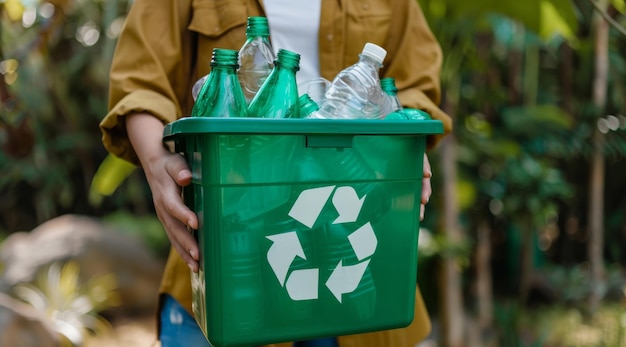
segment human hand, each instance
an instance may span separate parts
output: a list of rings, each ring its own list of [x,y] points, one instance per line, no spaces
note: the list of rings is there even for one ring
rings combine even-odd
[[[161,222],[172,245],[193,272],[198,272],[199,249],[197,243],[191,233],[187,230],[187,226],[193,229],[198,229],[198,222],[196,214],[187,207],[182,200],[181,188],[190,184],[192,175],[185,161],[181,155],[164,151],[162,156],[151,161],[144,169],[153,197],[154,206],[158,217]]]
[[[431,181],[432,173],[431,166],[427,156],[424,152],[423,167],[423,172],[422,189],[420,209],[420,221],[424,220],[425,210],[425,206],[429,201],[430,197],[432,193]]]
[[[199,249],[196,241],[187,228],[198,229],[198,220],[196,214],[184,204],[181,194],[182,187],[191,184],[192,174],[182,156],[176,153],[172,153],[163,146],[162,137],[164,126],[160,120],[148,113],[135,113],[126,117],[126,126],[129,138],[139,159],[152,193],[155,209],[158,217],[161,222],[172,245],[193,272],[198,272]]]

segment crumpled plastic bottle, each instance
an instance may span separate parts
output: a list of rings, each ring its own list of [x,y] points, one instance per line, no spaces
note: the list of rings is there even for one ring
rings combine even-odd
[[[265,17],[255,16],[257,17],[248,17],[246,31],[246,35],[247,39],[239,51],[239,65],[238,75],[247,103],[249,104],[273,69],[273,63],[275,59],[274,51],[269,38],[270,34],[267,18]]]
[[[320,105],[319,113],[326,118],[382,119],[388,114],[392,112],[392,106],[387,96],[381,89],[379,72],[387,52],[381,47],[372,43],[366,43],[362,51],[359,55],[359,61],[355,64],[344,69],[334,78],[324,96],[324,100]]]

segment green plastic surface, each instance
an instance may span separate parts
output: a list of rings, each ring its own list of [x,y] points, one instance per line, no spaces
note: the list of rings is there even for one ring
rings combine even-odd
[[[441,132],[443,128],[438,121],[331,120],[231,118],[186,118],[167,125],[164,140],[173,140],[187,159],[193,174],[192,184],[185,190],[185,202],[199,215],[200,227],[195,233],[201,249],[201,273],[192,277],[194,315],[213,346],[256,346],[264,344],[375,331],[407,326],[412,321],[416,284],[419,211],[426,135]],[[323,140],[312,146],[309,139]]]
[[[435,120],[397,120],[341,119],[281,119],[259,118],[217,118],[207,119],[186,117],[167,125],[164,132],[165,140],[180,135],[205,134],[211,133],[218,134],[293,134],[348,135],[420,135],[443,134],[443,125],[441,121]]]

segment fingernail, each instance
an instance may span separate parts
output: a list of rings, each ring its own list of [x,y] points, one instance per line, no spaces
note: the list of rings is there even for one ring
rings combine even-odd
[[[181,180],[185,179],[191,176],[191,173],[187,170],[182,170],[184,171],[180,171],[178,175],[178,179]]]
[[[198,256],[196,251],[195,250],[191,250],[189,253],[193,259],[198,260]]]
[[[193,273],[197,272],[197,271],[194,265],[192,264],[188,264],[188,266],[192,272],[195,272]]]

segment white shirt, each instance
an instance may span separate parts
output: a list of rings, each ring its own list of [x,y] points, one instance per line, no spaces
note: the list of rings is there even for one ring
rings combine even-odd
[[[270,32],[270,41],[275,52],[282,48],[300,54],[300,69],[296,74],[296,79],[299,84],[305,81],[309,81],[320,77],[319,57],[318,48],[318,37],[321,8],[321,0],[264,0],[265,9],[268,20]]]

